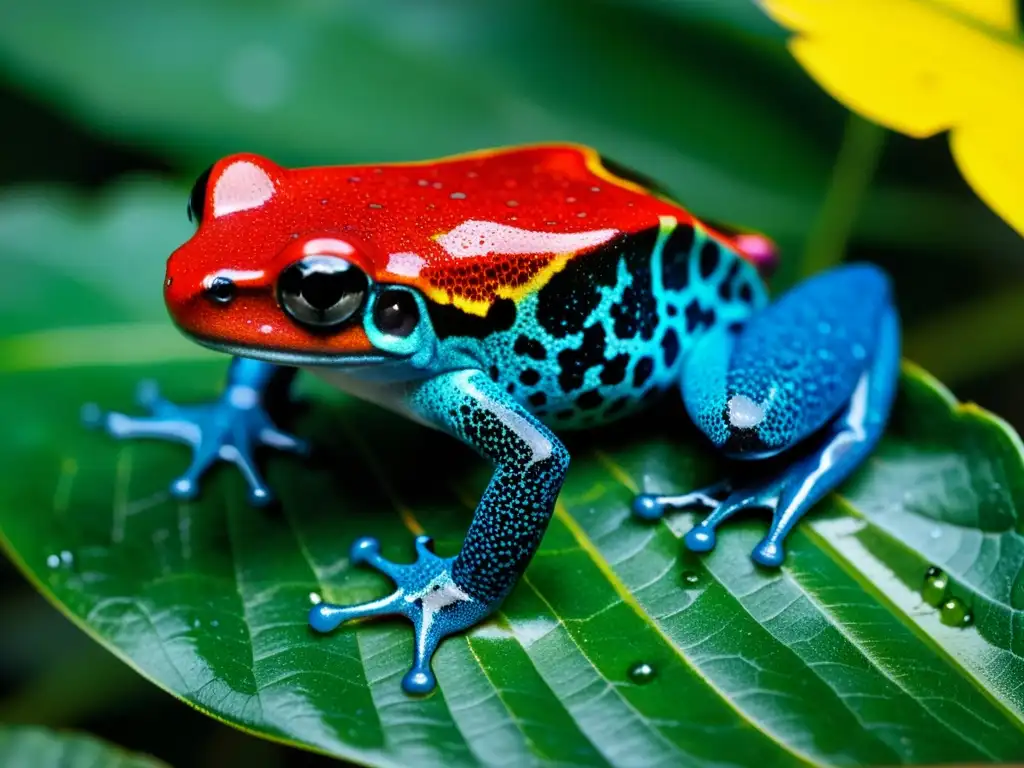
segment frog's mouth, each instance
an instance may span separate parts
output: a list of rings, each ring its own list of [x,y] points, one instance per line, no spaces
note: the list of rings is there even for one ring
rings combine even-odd
[[[378,366],[389,363],[400,363],[407,357],[389,354],[383,354],[374,349],[372,353],[338,353],[320,354],[265,347],[258,347],[205,338],[189,333],[191,339],[201,345],[218,352],[280,365],[298,367],[339,367],[352,368],[364,366]]]
[[[283,365],[300,367],[343,367],[376,366],[403,361],[409,356],[376,348],[368,337],[359,318],[329,333],[317,333],[294,325],[275,312],[271,313],[260,303],[244,306],[246,297],[239,296],[231,308],[207,307],[200,301],[188,311],[171,312],[174,323],[186,336],[200,345],[222,353]]]

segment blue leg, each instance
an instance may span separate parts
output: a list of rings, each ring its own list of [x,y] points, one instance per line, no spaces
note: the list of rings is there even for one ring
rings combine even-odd
[[[415,412],[472,447],[495,464],[495,472],[480,501],[459,555],[443,559],[432,553],[427,536],[416,539],[417,559],[413,564],[395,564],[381,557],[376,539],[362,538],[353,545],[352,562],[366,563],[387,575],[398,587],[390,596],[361,605],[345,606],[321,603],[311,609],[308,622],[318,632],[329,632],[347,620],[385,614],[401,614],[412,620],[415,636],[413,665],[401,684],[408,693],[427,693],[436,686],[429,663],[443,637],[469,628],[496,610],[525,570],[547,528],[568,464],[568,453],[553,434],[485,375],[477,371],[460,371],[439,376],[414,389],[407,402]]]
[[[235,463],[248,484],[252,504],[266,504],[273,497],[255,464],[254,449],[261,445],[301,453],[307,452],[307,444],[275,427],[265,409],[265,403],[272,394],[286,395],[296,370],[242,358],[234,358],[230,364],[227,383],[223,393],[215,402],[181,407],[162,398],[153,382],[141,382],[137,395],[140,405],[150,412],[151,416],[135,417],[113,412],[103,415],[95,405],[87,405],[83,410],[83,417],[88,424],[102,426],[117,439],[152,438],[184,443],[193,450],[192,461],[186,472],[171,484],[171,493],[180,498],[192,498],[198,495],[200,478],[218,459]]]
[[[753,507],[770,509],[774,513],[770,530],[751,555],[756,563],[777,567],[784,559],[783,540],[803,515],[856,468],[876,445],[888,419],[899,375],[900,330],[885,276],[872,267],[859,265],[840,268],[809,280],[751,319],[737,334],[719,330],[701,341],[687,365],[682,389],[692,418],[719,448],[737,460],[774,458],[770,469],[743,487],[722,486],[679,496],[640,495],[633,506],[638,516],[654,520],[667,509],[698,505],[711,509],[710,515],[687,534],[684,541],[692,551],[708,551],[715,546],[715,528],[739,511]]]

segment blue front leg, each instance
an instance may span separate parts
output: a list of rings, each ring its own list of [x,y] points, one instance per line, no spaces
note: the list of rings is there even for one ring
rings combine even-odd
[[[710,515],[687,534],[684,541],[692,551],[708,551],[715,545],[715,528],[738,511],[754,507],[773,510],[772,528],[751,555],[760,565],[779,566],[784,558],[783,540],[798,521],[821,498],[846,478],[868,455],[882,434],[894,397],[899,374],[900,330],[886,275],[870,265],[850,265],[821,274],[801,284],[749,320],[742,329],[719,329],[702,339],[688,360],[683,381],[683,397],[692,419],[719,449],[735,460],[772,459],[774,468],[743,488],[724,482],[712,488],[676,496],[640,495],[633,504],[636,515],[650,520],[659,517],[669,508],[700,506],[711,508]]]
[[[170,492],[180,498],[192,498],[198,494],[200,478],[218,459],[234,463],[242,473],[249,487],[250,501],[255,504],[267,504],[273,497],[255,464],[254,451],[260,444],[303,454],[308,449],[305,443],[277,428],[266,413],[265,405],[270,397],[285,397],[297,370],[248,359],[232,358],[224,391],[215,402],[195,405],[178,405],[161,398],[154,382],[140,383],[137,397],[141,405],[150,412],[151,416],[135,417],[115,412],[103,415],[95,405],[87,405],[82,412],[87,423],[102,426],[117,439],[152,438],[184,443],[193,450],[192,462],[185,473],[171,483]]]
[[[568,465],[568,452],[551,432],[479,371],[461,371],[438,376],[413,389],[407,402],[415,412],[472,447],[495,464],[495,472],[480,501],[459,555],[445,559],[432,554],[428,537],[417,538],[418,560],[408,565],[392,563],[381,557],[376,539],[362,538],[353,545],[352,561],[371,564],[394,581],[398,589],[389,596],[362,605],[344,606],[322,603],[313,607],[308,618],[314,630],[327,633],[349,619],[386,614],[401,614],[412,620],[415,636],[414,661],[402,684],[407,693],[427,693],[436,685],[429,663],[440,641],[447,635],[469,628],[497,609],[528,565],[546,529]]]

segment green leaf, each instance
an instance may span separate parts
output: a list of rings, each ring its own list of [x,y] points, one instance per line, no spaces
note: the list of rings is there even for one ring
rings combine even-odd
[[[160,768],[165,764],[148,756],[129,753],[89,736],[70,733],[57,732],[42,728],[29,726],[7,726],[0,724],[0,764],[8,768]]]
[[[757,570],[748,555],[765,530],[765,520],[750,518],[722,531],[718,549],[706,558],[683,553],[680,539],[696,518],[684,513],[654,525],[634,521],[627,511],[633,492],[686,490],[719,478],[723,469],[704,448],[672,397],[649,419],[569,440],[573,467],[541,550],[498,616],[469,634],[446,641],[435,659],[439,690],[425,701],[405,697],[398,684],[411,659],[411,630],[402,621],[369,622],[317,637],[304,624],[312,595],[343,603],[373,598],[388,588],[382,576],[348,564],[347,547],[360,534],[380,536],[387,557],[409,560],[413,533],[426,529],[443,555],[456,552],[489,471],[480,460],[453,441],[303,379],[311,404],[294,425],[324,448],[324,459],[307,465],[283,454],[268,457],[268,477],[284,502],[279,513],[248,508],[241,479],[229,470],[213,472],[198,503],[172,502],[166,485],[188,462],[183,448],[157,443],[118,443],[79,425],[82,402],[131,411],[134,381],[153,376],[176,401],[193,401],[215,395],[227,361],[179,339],[160,309],[161,258],[186,234],[158,213],[165,205],[180,218],[180,199],[146,184],[84,209],[66,198],[0,203],[0,328],[0,401],[4,404],[0,494],[0,539],[12,560],[69,618],[151,681],[206,713],[259,735],[371,765],[803,765],[1018,761],[1024,759],[1024,530],[1024,461],[1020,439],[998,418],[955,402],[941,386],[916,369],[906,370],[892,427],[868,464],[799,528],[782,571]],[[948,593],[973,612],[973,625],[952,628],[920,595],[932,565],[949,575]],[[656,671],[645,685],[630,678],[638,662]]]

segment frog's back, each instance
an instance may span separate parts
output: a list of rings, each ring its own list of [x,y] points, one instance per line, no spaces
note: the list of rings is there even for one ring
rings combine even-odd
[[[764,298],[757,271],[771,265],[772,252],[744,247],[744,237],[702,224],[648,181],[579,144],[550,144],[482,151],[425,162],[290,171],[289,195],[279,201],[299,230],[328,232],[339,226],[366,246],[362,267],[378,284],[406,284],[422,292],[439,345],[438,370],[478,364],[530,410],[558,429],[586,426],[624,416],[676,383],[683,358],[699,335],[716,324],[740,321]]]
[[[499,300],[479,325],[487,330],[467,337],[459,332],[466,327],[458,309],[436,306],[432,312],[435,328],[443,338],[442,349],[463,351],[480,361],[490,376],[540,418],[558,430],[586,427],[615,420],[638,410],[678,382],[684,356],[703,332],[717,325],[740,322],[766,301],[764,289],[755,267],[735,251],[708,237],[700,226],[664,218],[659,225],[620,237],[570,261],[540,288],[517,301]]]

